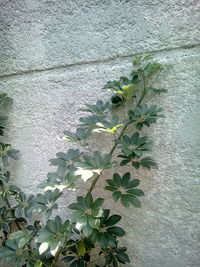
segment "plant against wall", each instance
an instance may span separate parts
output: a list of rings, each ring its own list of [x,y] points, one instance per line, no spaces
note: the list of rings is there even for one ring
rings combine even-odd
[[[93,191],[104,170],[109,169],[113,170],[113,166],[121,166],[121,174],[115,172],[112,176],[107,177],[105,189],[110,193],[114,202],[119,202],[123,207],[132,209],[134,207],[139,208],[141,204],[140,198],[145,194],[138,188],[140,181],[131,175],[135,168],[154,168],[158,165],[149,155],[152,145],[150,138],[142,135],[142,129],[156,122],[158,118],[163,117],[161,108],[145,103],[150,99],[167,91],[163,88],[159,89],[155,87],[155,82],[166,65],[155,62],[151,56],[136,56],[133,62],[133,69],[129,78],[122,77],[118,80],[108,82],[104,88],[112,93],[111,101],[106,102],[98,101],[94,105],[86,104],[82,111],[89,114],[81,119],[76,132],[64,131],[64,139],[75,143],[79,148],[57,153],[55,159],[50,160],[51,165],[58,167],[56,171],[48,174],[46,180],[39,186],[44,189],[44,193],[28,196],[17,186],[10,184],[10,176],[9,165],[10,159],[18,159],[18,151],[12,148],[10,144],[0,143],[0,191],[3,205],[0,210],[1,241],[0,256],[1,261],[4,265],[33,267],[54,266],[62,262],[64,266],[76,267],[93,266],[120,266],[131,261],[126,252],[128,248],[120,246],[120,238],[125,235],[125,230],[117,224],[123,218],[118,214],[113,214],[111,210],[104,208],[106,200],[102,198],[94,198]],[[81,196],[77,196],[76,202],[70,204],[68,208],[73,211],[72,218],[63,221],[59,216],[52,216],[52,212],[58,208],[58,199],[62,197],[64,190],[74,190],[79,188],[81,179],[85,182],[89,189]],[[113,145],[105,155],[100,151],[93,151],[90,144],[93,133],[109,135],[113,136]],[[12,100],[4,94],[0,94],[0,136],[4,135],[6,118],[5,114],[5,105],[10,104]],[[126,116],[120,118],[116,115],[112,115],[116,109],[125,110]],[[44,215],[46,220],[34,220]],[[130,172],[125,171],[127,167],[132,168]]]

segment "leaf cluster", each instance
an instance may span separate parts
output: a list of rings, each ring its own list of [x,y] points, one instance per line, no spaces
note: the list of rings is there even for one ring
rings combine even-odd
[[[144,196],[144,192],[138,188],[140,180],[132,177],[132,173],[126,172],[122,175],[116,172],[108,180],[105,170],[112,169],[117,165],[123,166],[129,164],[136,168],[144,167],[149,169],[158,167],[156,163],[148,154],[152,148],[152,143],[148,136],[142,134],[143,127],[148,127],[157,122],[158,117],[163,119],[162,108],[144,103],[147,97],[153,97],[167,91],[163,88],[156,88],[155,83],[165,66],[154,60],[152,56],[136,56],[132,63],[133,68],[129,77],[123,76],[116,80],[107,82],[104,88],[108,89],[112,94],[110,101],[103,102],[101,99],[94,104],[87,104],[80,110],[88,115],[81,117],[76,131],[65,130],[63,139],[78,145],[79,149],[70,149],[64,152],[58,152],[55,158],[50,160],[50,165],[57,169],[48,173],[46,178],[38,187],[45,190],[34,195],[25,194],[19,187],[11,183],[12,177],[9,168],[11,160],[18,160],[19,151],[15,149],[9,144],[0,141],[0,193],[2,204],[0,211],[0,224],[1,236],[0,261],[6,266],[10,264],[19,267],[52,267],[57,266],[58,262],[62,262],[65,266],[76,267],[85,267],[94,263],[96,267],[112,266],[117,267],[130,262],[127,252],[127,247],[120,247],[120,239],[125,236],[125,231],[122,226],[117,224],[124,218],[118,214],[113,214],[110,209],[106,208],[106,200],[102,197],[93,198],[93,190],[104,171],[106,184],[105,189],[111,193],[112,199],[120,204],[125,208],[142,207],[140,197]],[[81,178],[89,187],[86,194],[77,196],[76,201],[68,206],[72,214],[66,221],[59,216],[55,216],[55,212],[58,208],[59,199],[71,191],[80,190]],[[108,149],[107,154],[96,150],[89,144],[93,137],[103,133],[106,139],[108,133],[113,141],[113,147]],[[7,119],[5,106],[13,102],[6,94],[0,94],[0,136],[4,135]],[[126,118],[114,115],[113,111],[119,106],[129,110]],[[132,131],[130,135],[128,133],[131,127],[137,129]],[[117,154],[117,161],[114,160],[113,153]]]
[[[108,179],[106,180],[108,185],[104,188],[112,192],[112,196],[113,199],[116,203],[119,199],[123,206],[128,207],[132,205],[136,207],[141,207],[141,203],[138,197],[144,196],[144,192],[141,190],[136,188],[140,183],[141,182],[137,179],[131,179],[131,177],[130,172],[126,173],[121,177],[118,173],[114,173],[112,179]]]
[[[77,202],[69,205],[69,209],[74,210],[73,217],[73,218],[76,222],[76,228],[80,231],[82,232],[85,237],[89,237],[92,233],[93,229],[98,229],[100,225],[100,218],[102,215],[103,211],[101,207],[104,201],[104,199],[102,198],[98,198],[94,201],[91,193],[88,193],[85,198],[81,196],[77,196]]]
[[[130,119],[130,123],[134,123],[136,127],[138,130],[142,130],[143,126],[148,126],[148,128],[151,124],[156,123],[157,119],[158,118],[162,118],[165,116],[159,113],[164,109],[160,108],[159,108],[155,105],[148,106],[147,104],[142,104],[144,105],[139,105],[133,110],[129,110],[128,114]]]

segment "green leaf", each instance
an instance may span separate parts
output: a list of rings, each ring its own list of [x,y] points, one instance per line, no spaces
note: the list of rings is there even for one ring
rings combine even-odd
[[[87,208],[91,208],[93,204],[93,198],[91,193],[90,192],[88,193],[87,194],[85,198],[85,203],[87,207]]]
[[[21,191],[22,190],[18,187],[14,185],[10,185],[9,188],[10,191],[17,193]]]
[[[115,187],[115,182],[111,179],[107,179],[106,181],[111,187]]]
[[[126,189],[130,189],[136,187],[140,184],[140,180],[136,179],[132,179],[134,180],[129,181],[127,185],[125,187]]]
[[[144,75],[147,76],[156,72],[161,69],[162,65],[160,63],[156,62],[151,62],[147,64],[144,69]]]
[[[140,162],[136,161],[132,161],[132,166],[136,168],[137,169],[139,169],[140,165]]]
[[[119,145],[120,143],[120,149],[121,147],[122,151],[126,157],[124,158],[129,159],[130,162],[131,160],[131,159],[136,157],[140,157],[144,152],[151,151],[151,147],[152,143],[147,136],[140,137],[139,133],[137,132],[130,137],[130,138],[126,135],[123,136],[121,140],[118,141]],[[122,155],[118,155],[121,157],[122,157]]]
[[[8,157],[5,155],[3,155],[2,158],[2,162],[5,169],[6,169],[9,165]]]
[[[84,266],[84,261],[83,261],[80,259],[73,261],[70,265],[69,267],[84,267],[85,265]]]
[[[73,203],[69,205],[68,208],[72,210],[75,210],[84,211],[85,209],[83,205],[79,203]]]
[[[63,224],[61,218],[57,215],[54,220],[48,220],[45,227],[41,229],[40,230],[35,240],[35,242],[40,244],[39,251],[40,255],[47,251],[48,250],[51,255],[55,256],[56,253],[60,246],[64,246],[65,242],[66,242],[67,238],[71,236],[70,223],[69,221],[65,221]]]
[[[91,130],[97,128],[99,128],[99,126],[104,124],[105,120],[104,121],[104,117],[95,115],[90,115],[92,116],[84,117],[80,118],[79,121],[81,122],[80,126],[85,128],[86,129]]]
[[[126,193],[132,194],[136,196],[144,196],[144,192],[142,190],[138,189],[130,189],[126,191],[128,192]]]
[[[79,241],[78,241],[77,245],[77,249],[78,255],[83,256],[85,255],[86,250],[85,243],[81,240]]]
[[[106,226],[112,226],[119,222],[121,220],[121,216],[119,215],[115,215],[117,214],[110,216],[106,222],[105,223]]]
[[[116,186],[121,186],[121,177],[118,173],[114,173],[113,176],[113,180]]]
[[[123,97],[121,97],[117,95],[113,95],[111,98],[111,101],[114,107],[116,107],[121,105],[125,102],[124,101]]]
[[[48,232],[48,229],[42,229],[39,233],[39,234],[36,239],[36,243],[41,243],[46,242],[50,240],[52,236],[52,234],[49,230]]]
[[[66,152],[68,153],[60,152],[56,154],[57,158],[56,159],[52,159],[50,160],[51,164],[51,165],[56,166],[67,166],[72,163],[78,161],[80,157],[80,153],[79,149],[70,149]]]
[[[19,248],[21,248],[28,244],[30,239],[30,237],[28,236],[26,236],[20,239],[18,244]]]
[[[23,230],[15,232],[11,234],[10,233],[9,239],[16,239],[24,237],[26,234]]]
[[[105,189],[113,192],[117,190],[117,188],[113,186],[106,186]]]
[[[130,262],[130,260],[127,254],[122,251],[120,252],[118,252],[117,255],[118,261],[121,261],[123,263]]]
[[[111,106],[110,108],[110,103],[108,102],[104,103],[100,100],[101,101],[97,101],[95,105],[93,105],[85,104],[86,108],[82,109],[79,110],[83,111],[93,113],[97,115],[101,115],[100,116],[105,114],[106,112],[110,110]]]
[[[100,174],[102,170],[110,168],[113,166],[114,166],[115,162],[112,161],[112,156],[108,154],[103,154],[98,151],[95,151],[91,156],[86,154],[83,156],[83,160],[80,162],[78,162],[74,165],[79,169],[74,173],[81,176],[81,177],[85,182],[89,179],[96,173],[96,174]]]
[[[110,265],[111,264],[113,260],[113,256],[111,252],[110,251],[106,257],[106,262],[105,263],[106,265]]]
[[[69,256],[62,258],[61,262],[70,262],[76,257],[72,256]]]
[[[100,225],[100,220],[95,218],[91,216],[88,216],[88,222],[91,227],[95,229],[98,229]]]
[[[154,88],[148,88],[154,93],[160,95],[162,93],[166,93],[169,91],[166,89],[162,88],[158,89]]]
[[[109,92],[113,92],[115,97],[118,96],[122,98],[120,99],[129,100],[133,98],[131,97],[134,97],[137,90],[138,90],[138,85],[137,87],[138,79],[136,82],[136,79],[129,80],[127,77],[120,77],[119,81],[110,81],[103,87],[106,88],[107,88]],[[119,101],[118,100],[112,99],[113,104],[114,103]]]
[[[19,158],[17,154],[19,153],[19,150],[13,149],[11,149],[7,151],[7,155],[12,158],[16,160],[20,159]]]
[[[123,175],[121,183],[122,187],[125,187],[128,183],[131,178],[130,172],[129,174],[128,172]]]
[[[109,227],[107,230],[109,234],[110,233],[116,236],[121,237],[125,235],[125,231],[120,227],[114,226],[113,227]]]
[[[61,192],[57,189],[53,190],[55,191],[48,190],[43,194],[37,194],[34,200],[34,201],[29,209],[30,212],[36,213],[41,214],[39,213],[44,213],[47,217],[47,218],[51,215],[53,210],[58,208],[57,202],[56,204],[55,202],[62,196],[62,192]]]
[[[24,261],[24,259],[27,259],[28,257],[28,250],[26,249],[20,249],[18,245],[18,241],[16,240],[7,240],[4,246],[0,247],[0,254],[1,262],[3,262],[5,266],[12,264],[12,266],[14,266],[19,267],[23,265]]]
[[[107,238],[105,233],[100,233],[99,238],[99,240],[98,240],[100,244],[100,245],[102,248],[106,248],[107,244],[108,246],[108,242],[109,240]]]
[[[157,168],[157,164],[153,159],[149,157],[144,157],[146,158],[142,158],[140,162],[140,165],[144,167],[149,169],[152,168]]]
[[[92,216],[97,217],[101,217],[103,211],[101,210],[103,209],[98,209],[100,208],[96,209],[92,209]]]
[[[89,224],[86,224],[83,229],[82,231],[84,236],[87,237],[89,237],[92,233],[93,229],[92,228]]]
[[[12,99],[9,97],[8,97],[6,93],[0,93],[0,105],[7,105],[12,103]]]
[[[115,191],[112,196],[113,199],[116,203],[118,201],[121,196],[121,192],[119,191]]]
[[[89,129],[79,128],[81,127],[77,128],[75,133],[69,132],[71,131],[66,130],[63,132],[65,136],[64,138],[63,136],[63,140],[71,141],[72,142],[79,143],[80,145],[87,146],[86,140],[91,136],[91,131]],[[89,126],[91,127],[91,123],[89,119],[87,119],[85,123],[87,126],[87,120],[89,120],[90,124]],[[93,123],[93,120],[92,121]]]
[[[105,200],[103,198],[99,198],[95,200],[93,204],[92,209],[96,209],[102,206]]]
[[[141,201],[136,197],[132,195],[127,195],[131,204],[137,208],[140,208],[141,206]]]
[[[139,139],[139,133],[138,132],[134,133],[131,137],[131,144],[137,144]]]
[[[139,197],[144,196],[144,192],[143,191],[139,189],[134,189],[139,185],[140,181],[137,179],[135,179],[131,180],[131,176],[130,173],[126,173],[121,177],[118,173],[114,173],[116,174],[113,174],[113,180],[109,179],[106,181],[110,184],[111,184],[116,186],[106,186],[105,189],[106,189],[113,192],[112,197],[115,202],[116,202],[120,199],[121,204],[125,207],[129,207],[131,205],[130,204],[134,206],[139,207],[141,206],[141,202],[136,198],[136,196]],[[131,196],[132,194],[133,198]]]
[[[163,114],[159,114],[161,113],[163,109],[161,108],[159,108],[155,105],[148,106],[147,104],[143,104],[135,107],[134,110],[129,110],[128,114],[130,119],[129,121],[130,125],[132,123],[134,123],[137,129],[142,130],[143,126],[148,126],[148,128],[151,124],[156,123],[156,122],[158,118],[162,118],[164,117]]]
[[[122,205],[126,207],[129,207],[130,206],[130,202],[127,194],[122,194],[120,200]]]

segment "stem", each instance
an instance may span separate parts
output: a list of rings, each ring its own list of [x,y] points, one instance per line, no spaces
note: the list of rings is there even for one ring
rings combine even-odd
[[[18,230],[22,230],[23,229],[19,223],[18,224],[17,217],[15,215],[14,211],[13,211],[9,201],[7,198],[5,201],[8,207],[13,218],[15,218],[15,221],[14,221],[18,229]],[[29,244],[27,245],[30,251],[32,251],[31,245]]]
[[[149,87],[150,89],[156,81],[160,75],[163,69],[161,68],[155,79],[153,81]]]
[[[141,70],[140,72],[140,76],[142,85],[143,89],[142,87],[143,91],[142,89],[142,94],[137,104],[137,105],[141,105],[140,104],[144,98],[147,93],[147,88],[146,88],[144,76],[143,75]]]
[[[114,144],[109,153],[109,155],[113,155],[114,152],[118,144],[118,142],[121,138],[127,129],[129,125],[129,122],[127,122],[123,127],[117,139],[116,139]],[[141,103],[147,93],[147,90],[145,84],[144,78],[142,74],[141,75],[142,84],[143,90],[142,95],[139,100],[137,104],[135,105],[137,106]],[[88,192],[92,192],[95,187],[97,182],[99,179],[101,174],[95,174],[93,178],[93,181],[88,191]],[[56,262],[57,262],[62,251],[62,248],[60,248],[57,252],[55,256],[54,261],[52,265],[52,267],[55,266]]]
[[[140,76],[143,90],[143,94],[145,95],[146,93],[146,89],[144,76],[143,75],[141,70],[140,72]]]
[[[109,155],[112,155],[114,152],[118,144],[118,142],[121,138],[126,130],[128,126],[128,123],[126,123],[123,128],[114,144],[109,153]],[[92,192],[100,176],[100,174],[95,174],[94,179],[93,177],[93,181],[88,191],[88,192]]]
[[[54,259],[54,260],[51,266],[54,267],[52,266],[56,266],[55,265],[58,260],[61,253],[63,249],[61,246],[56,253]]]
[[[22,230],[21,226],[20,225],[17,221],[17,217],[15,216],[14,211],[13,211],[9,202],[7,198],[5,201],[9,209],[12,216],[13,217],[15,218],[15,223],[18,229],[18,230]]]
[[[114,152],[118,144],[118,142],[121,138],[125,132],[129,125],[129,123],[127,122],[122,129],[116,141],[115,142],[115,143],[111,149],[109,153],[109,155],[112,155]],[[92,192],[97,182],[100,177],[100,174],[95,174],[94,179],[93,177],[93,181],[88,191],[88,192]],[[141,103],[145,96],[147,92],[145,86],[144,79],[142,78],[144,89],[143,87],[143,92],[141,97],[138,102],[136,106],[137,106]]]
[[[58,260],[61,253],[62,253],[63,249],[65,249],[71,246],[72,245],[70,245],[66,246],[64,247],[66,248],[60,247],[56,253],[52,264],[51,263],[51,267],[57,266],[54,264],[56,264]]]
[[[88,192],[92,192],[100,176],[100,174],[95,174],[94,179],[93,177],[93,181],[88,191]]]

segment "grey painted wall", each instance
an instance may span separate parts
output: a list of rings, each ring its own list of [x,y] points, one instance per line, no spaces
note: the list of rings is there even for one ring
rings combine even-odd
[[[103,0],[50,1],[34,0],[1,0],[0,19],[0,54],[1,58],[0,69],[0,91],[5,91],[14,98],[14,104],[11,111],[9,123],[9,140],[15,147],[20,149],[20,161],[13,164],[14,174],[12,179],[27,192],[36,192],[36,187],[51,169],[48,160],[54,157],[56,152],[65,151],[73,145],[61,142],[57,138],[66,129],[75,129],[78,122],[77,110],[86,102],[91,103],[101,98],[106,99],[107,95],[101,89],[105,82],[130,72],[133,55],[137,53],[153,53],[162,62],[172,63],[175,68],[161,76],[161,85],[169,90],[168,94],[158,99],[157,103],[164,107],[166,118],[148,131],[154,141],[154,157],[159,165],[159,170],[148,172],[134,172],[135,177],[141,178],[141,186],[146,194],[141,209],[122,210],[119,206],[115,205],[116,212],[120,211],[124,215],[123,224],[128,231],[124,242],[128,247],[132,262],[129,266],[144,267],[195,267],[200,266],[200,103],[200,2],[196,0],[117,0],[113,1]],[[75,198],[74,194],[66,194],[65,200],[61,204],[60,214],[67,213],[66,206]],[[95,192],[97,196],[105,193],[101,188],[102,181]],[[108,205],[113,205],[106,194]]]

